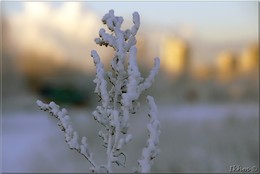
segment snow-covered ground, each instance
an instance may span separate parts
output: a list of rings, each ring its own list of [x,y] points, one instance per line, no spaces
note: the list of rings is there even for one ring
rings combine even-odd
[[[164,105],[159,105],[159,115],[161,122],[161,127],[162,131],[160,139],[160,143],[161,152],[153,167],[153,172],[228,172],[230,165],[241,165],[245,167],[257,166],[259,153],[258,148],[259,141],[258,136],[259,125],[258,122],[258,104],[251,104],[200,104],[172,106],[168,104]],[[73,151],[69,150],[64,140],[63,134],[59,129],[54,118],[48,116],[45,112],[35,110],[33,111],[20,113],[14,112],[3,112],[2,121],[2,170],[6,172],[87,172],[90,164],[80,155]],[[101,156],[104,150],[99,151],[101,140],[96,136],[98,128],[91,117],[84,117],[85,113],[81,109],[80,113],[74,109],[71,113],[74,128],[77,123],[77,128],[81,135],[87,135],[91,147],[97,155],[96,158],[102,161]],[[136,160],[140,157],[141,148],[145,144],[147,133],[144,126],[146,120],[134,117],[131,130],[134,136],[133,142],[129,144],[125,151],[130,151],[126,171],[136,164]],[[143,110],[138,116],[142,115],[147,112]],[[90,110],[85,112],[90,115]],[[76,112],[77,116],[73,116]]]

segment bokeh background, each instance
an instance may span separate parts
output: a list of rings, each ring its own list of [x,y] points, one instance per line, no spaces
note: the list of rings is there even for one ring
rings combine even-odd
[[[259,65],[258,30],[258,1],[220,2],[82,2],[17,2],[1,2],[2,37],[1,41],[2,53],[1,67],[2,85],[2,172],[86,172],[90,166],[82,156],[73,151],[69,150],[64,140],[63,134],[56,125],[57,121],[38,109],[35,102],[38,98],[46,102],[53,101],[69,110],[75,129],[88,137],[90,147],[94,152],[96,160],[100,163],[104,162],[104,149],[101,144],[101,139],[97,136],[99,128],[90,114],[98,104],[98,99],[93,92],[95,87],[93,81],[95,74],[95,68],[89,52],[93,49],[98,51],[107,70],[114,51],[106,47],[101,48],[93,42],[102,26],[101,17],[111,9],[115,9],[115,15],[123,16],[125,20],[123,27],[129,29],[132,25],[132,13],[137,10],[141,17],[141,26],[137,36],[138,58],[139,68],[145,78],[153,64],[153,58],[159,56],[161,60],[161,69],[152,88],[140,97],[143,108],[132,118],[130,130],[135,138],[125,149],[128,155],[126,168],[118,169],[124,171],[131,171],[132,167],[136,165],[147,138],[147,131],[143,126],[147,121],[147,104],[144,97],[149,94],[154,96],[158,105],[161,124],[161,131],[160,142],[161,153],[155,161],[152,172],[228,172],[233,165],[244,167],[258,167],[259,160]]]

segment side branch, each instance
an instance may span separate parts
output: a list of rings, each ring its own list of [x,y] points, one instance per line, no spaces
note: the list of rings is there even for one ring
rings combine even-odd
[[[148,116],[150,117],[150,121],[147,125],[147,126],[149,133],[149,139],[147,140],[147,144],[145,148],[143,148],[142,152],[142,156],[140,160],[138,160],[139,168],[139,172],[143,173],[147,173],[150,172],[151,168],[151,166],[153,163],[154,158],[159,154],[160,150],[158,147],[159,143],[160,127],[160,122],[157,117],[157,107],[152,96],[147,96],[147,98],[149,105],[149,111]]]
[[[152,84],[154,80],[156,75],[158,74],[160,66],[160,60],[159,58],[155,58],[154,61],[154,66],[150,72],[149,75],[142,84],[141,83],[139,89],[140,91],[141,92],[151,87]]]
[[[87,139],[86,137],[82,137],[81,142],[81,144],[78,143],[78,138],[79,140],[78,134],[75,130],[74,132],[73,129],[71,125],[70,117],[67,113],[67,110],[63,108],[64,109],[60,109],[60,106],[56,104],[54,103],[56,102],[50,102],[50,104],[46,104],[39,100],[37,100],[37,104],[41,110],[48,111],[51,115],[52,116],[59,120],[58,124],[61,129],[65,134],[65,141],[68,145],[70,149],[75,150],[86,158],[90,163],[93,167],[93,168],[98,169],[98,168],[94,161],[93,162],[92,153],[89,152],[89,148],[87,143]]]

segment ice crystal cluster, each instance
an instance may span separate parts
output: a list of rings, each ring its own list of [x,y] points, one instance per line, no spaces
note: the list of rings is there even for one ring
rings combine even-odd
[[[103,141],[103,145],[106,149],[106,164],[98,165],[94,160],[94,156],[91,152],[86,137],[80,138],[78,134],[72,127],[69,116],[66,109],[61,109],[58,105],[53,102],[46,104],[38,100],[37,104],[42,110],[47,111],[59,120],[58,124],[65,135],[65,140],[70,149],[75,150],[86,158],[91,164],[90,172],[113,172],[114,163],[118,166],[124,166],[128,155],[123,152],[123,147],[131,141],[133,137],[128,131],[130,125],[129,120],[132,114],[135,114],[140,106],[138,99],[143,91],[151,87],[155,77],[159,70],[160,62],[159,58],[154,58],[154,65],[147,78],[141,77],[136,60],[137,55],[136,40],[135,36],[140,26],[140,18],[137,12],[133,12],[133,27],[122,31],[121,26],[123,22],[123,18],[114,15],[114,11],[110,10],[102,19],[103,24],[105,24],[110,31],[101,28],[99,32],[99,38],[94,39],[97,45],[104,46],[108,46],[113,48],[115,52],[113,59],[111,61],[111,71],[106,72],[99,56],[99,54],[94,50],[90,52],[96,67],[96,75],[94,82],[96,85],[95,92],[100,98],[101,103],[92,114],[95,120],[104,127],[98,134]],[[160,128],[160,123],[157,117],[157,108],[152,96],[147,96],[149,107],[149,111],[148,115],[150,120],[147,126],[149,136],[145,147],[143,148],[141,156],[138,162],[138,166],[135,172],[150,172],[153,161],[159,152],[158,146],[159,142]]]

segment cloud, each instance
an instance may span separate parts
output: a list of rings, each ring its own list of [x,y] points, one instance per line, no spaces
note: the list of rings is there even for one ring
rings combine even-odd
[[[58,7],[53,7],[49,2],[23,2],[23,10],[13,15],[9,16],[8,15],[9,29],[8,33],[14,48],[16,48],[19,52],[32,51],[46,55],[46,59],[50,58],[54,59],[58,59],[57,62],[70,61],[71,58],[76,59],[80,59],[86,56],[86,55],[90,50],[82,48],[93,48],[94,43],[92,39],[97,36],[98,32],[100,18],[94,12],[89,9],[84,9],[82,2],[64,2]],[[83,65],[80,61],[76,64]]]

